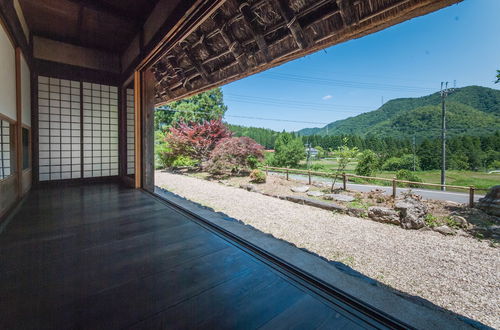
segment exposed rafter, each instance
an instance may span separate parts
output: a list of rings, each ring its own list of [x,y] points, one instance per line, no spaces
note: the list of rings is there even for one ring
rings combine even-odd
[[[248,2],[244,2],[244,3],[240,5],[239,9],[242,15],[243,20],[248,28],[251,32],[254,38],[266,61],[266,62],[270,61],[269,51],[267,43],[264,38],[262,29],[259,25],[255,23],[256,18],[253,16],[252,11]]]
[[[309,43],[307,39],[306,35],[302,29],[302,28],[298,21],[296,16],[288,5],[286,0],[278,0],[277,2],[282,16],[285,19],[287,28],[289,29],[295,41],[301,50],[307,48]]]
[[[229,30],[227,21],[219,12],[214,18],[214,20],[219,27],[218,31],[226,44],[229,50],[236,60],[240,66],[241,70],[245,70],[247,67],[247,57],[242,49],[241,45],[235,38]]]

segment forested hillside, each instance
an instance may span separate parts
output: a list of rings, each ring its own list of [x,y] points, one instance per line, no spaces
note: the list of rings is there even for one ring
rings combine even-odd
[[[435,93],[428,96],[417,98],[405,98],[390,100],[377,110],[331,123],[321,129],[313,128],[308,128],[298,131],[299,135],[311,135],[315,134],[326,135],[327,131],[329,135],[349,135],[391,137],[412,137],[415,133],[421,138],[434,138],[438,136],[441,122],[441,98],[439,93]],[[468,135],[488,135],[500,129],[500,90],[477,86],[471,86],[457,89],[447,97],[447,119],[449,131],[449,136]]]

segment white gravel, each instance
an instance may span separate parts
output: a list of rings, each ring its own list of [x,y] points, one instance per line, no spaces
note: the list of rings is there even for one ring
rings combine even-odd
[[[222,212],[273,236],[290,242],[301,248],[307,249],[328,259],[343,262],[363,274],[409,294],[423,297],[435,304],[493,327],[500,328],[500,248],[491,247],[487,241],[479,241],[470,237],[444,236],[438,233],[407,230],[394,226],[339,214],[274,198],[232,187],[191,177],[161,172],[156,172],[155,184],[181,196]]]

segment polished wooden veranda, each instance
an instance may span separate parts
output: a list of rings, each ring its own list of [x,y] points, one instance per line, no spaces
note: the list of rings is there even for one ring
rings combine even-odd
[[[292,325],[301,328],[370,328],[369,324],[310,291],[299,283],[251,254],[242,247],[203,226],[193,219],[142,191],[123,188],[116,184],[95,184],[62,187],[40,188],[33,191],[0,235],[0,329],[54,328],[58,329],[83,328],[87,329],[142,328],[286,328]]]

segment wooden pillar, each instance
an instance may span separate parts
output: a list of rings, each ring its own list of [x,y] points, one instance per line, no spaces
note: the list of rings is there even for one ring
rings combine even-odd
[[[141,124],[142,120],[141,111],[142,107],[141,100],[141,75],[139,71],[134,72],[134,104],[135,140],[135,188],[142,188],[142,168],[141,170],[142,160],[141,154],[142,148],[141,146],[142,136],[141,130],[142,126]]]
[[[347,177],[346,173],[344,173],[342,174],[343,180],[343,190],[346,191],[347,189]]]
[[[141,135],[136,142],[136,145],[139,139],[141,147],[141,159],[136,158],[141,164],[142,172],[136,172],[136,178],[141,177],[142,188],[151,192],[154,192],[154,119],[155,97],[155,80],[152,71],[148,69],[142,70],[140,75],[141,83],[140,99],[141,109],[140,114],[142,122]]]
[[[16,88],[16,113],[15,138],[15,161],[15,174],[17,177],[17,192],[19,199],[22,195],[22,162],[23,158],[22,131],[22,100],[21,69],[21,49],[16,47],[15,52],[15,66]]]

